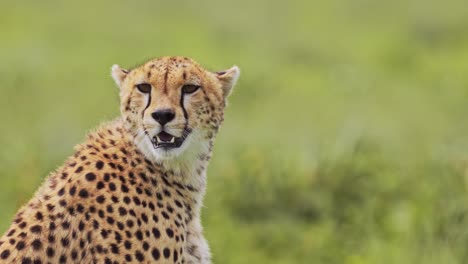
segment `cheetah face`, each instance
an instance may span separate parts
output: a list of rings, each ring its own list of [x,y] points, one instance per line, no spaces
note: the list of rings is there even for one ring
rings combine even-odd
[[[214,73],[206,70],[191,59],[180,57],[163,57],[148,62],[131,70],[125,70],[116,65],[112,66],[112,76],[120,88],[121,110],[126,127],[135,138],[135,143],[146,156],[156,162],[170,159],[181,156],[187,153],[199,153],[209,147],[223,119],[223,114],[227,96],[229,95],[239,75],[239,69],[235,66],[228,70]]]

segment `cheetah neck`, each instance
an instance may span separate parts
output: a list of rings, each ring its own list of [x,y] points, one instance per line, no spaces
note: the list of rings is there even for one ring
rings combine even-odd
[[[206,170],[212,154],[212,150],[214,142],[214,137],[215,133],[207,131],[204,132],[192,133],[190,147],[178,156],[163,160],[156,160],[152,152],[152,145],[148,140],[147,135],[131,134],[132,128],[123,122],[122,126],[129,141],[137,151],[139,151],[144,158],[152,162],[161,171],[173,180],[192,187],[198,191],[201,200],[205,192],[206,186]]]
[[[179,156],[168,160],[159,161],[154,162],[166,173],[175,180],[194,187],[196,189],[200,190],[200,192],[204,193],[206,186],[206,171],[211,155],[212,140],[208,142],[197,142],[197,146]]]

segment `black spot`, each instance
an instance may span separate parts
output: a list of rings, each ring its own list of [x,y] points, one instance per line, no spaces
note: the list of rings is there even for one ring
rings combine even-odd
[[[81,173],[79,172],[83,171],[83,167],[81,166],[79,167],[75,170],[75,173]]]
[[[152,257],[153,255],[154,260],[159,260],[160,256],[160,253],[158,249],[157,248],[153,248],[151,254],[152,252]]]
[[[4,249],[0,255],[1,260],[2,259],[6,259],[10,256],[10,252],[7,248],[5,251]]]
[[[144,222],[147,223],[148,223],[148,218],[146,214],[142,213],[141,217]]]
[[[96,175],[95,174],[90,172],[89,174],[88,172],[85,176],[86,180],[90,181],[94,181],[96,179]]]
[[[169,213],[173,213],[174,211],[174,209],[169,205],[168,204],[167,209],[169,212]]]
[[[76,192],[76,186],[74,186],[70,189],[69,193],[71,196],[75,196],[74,195]]]
[[[63,238],[61,239],[61,243],[64,247],[68,247],[69,243],[70,242],[68,238]]]
[[[169,258],[171,253],[169,249],[168,248],[164,248],[163,253],[164,256],[167,260]]]
[[[42,231],[42,227],[39,225],[35,225],[31,227],[30,230],[32,233],[40,233]]]
[[[136,205],[140,205],[141,204],[141,200],[136,196],[133,197],[133,201]]]
[[[99,253],[102,253],[103,251],[104,250],[102,245],[98,244],[96,247],[96,251]]]
[[[109,182],[109,188],[111,191],[115,191],[116,189],[116,185],[115,184],[111,182],[110,184]]]
[[[124,202],[124,203],[128,204],[132,201],[131,200],[128,196],[125,196],[123,200]]]
[[[132,257],[128,254],[125,255],[125,259],[127,262],[131,262],[132,261]]]
[[[89,195],[88,191],[84,189],[81,189],[79,192],[79,196],[83,198],[87,198]]]
[[[115,221],[114,218],[110,217],[107,217],[107,222],[112,225],[112,223],[113,225]]]
[[[68,229],[70,227],[70,223],[66,221],[62,223],[62,227],[65,229]]]
[[[143,244],[143,249],[146,251],[148,251],[149,247],[149,244],[145,241]]]
[[[36,215],[36,219],[40,221],[43,220],[43,214],[41,212],[37,212]]]
[[[125,225],[121,222],[117,222],[117,226],[119,229],[120,230],[124,230],[125,229]]]
[[[53,248],[49,247],[48,247],[46,251],[47,256],[49,257],[53,257],[55,254],[55,250]]]
[[[125,248],[127,249],[131,249],[131,241],[130,243],[127,239],[124,243]]]
[[[155,228],[152,229],[152,232],[155,237],[156,238],[160,238],[161,235],[159,229],[155,227]]]
[[[103,195],[99,195],[101,196],[96,197],[96,201],[101,204],[105,202],[105,197]]]
[[[65,191],[64,188],[62,188],[58,191],[58,195],[61,196],[63,195]]]
[[[122,184],[121,188],[122,192],[128,193],[129,192],[129,188],[125,185]]]
[[[173,230],[169,228],[168,229],[167,227],[166,232],[169,238],[173,238],[174,234]]]
[[[143,173],[139,173],[140,178],[145,182],[148,182],[148,177]]]
[[[119,179],[122,183],[126,183],[126,179],[121,175],[120,174]]]
[[[178,254],[177,250],[174,250],[173,257],[174,262],[177,262],[178,258]]]
[[[95,220],[93,220],[93,227],[94,229],[98,229],[99,227],[99,222],[98,222]]]
[[[99,171],[100,170],[103,168],[104,164],[102,161],[97,161],[96,163],[96,167]]]
[[[99,190],[104,188],[105,186],[103,182],[101,181],[99,181],[96,186],[97,189]]]
[[[101,229],[101,235],[105,240],[108,236],[108,235],[107,231],[103,229],[102,231]]]
[[[59,201],[59,203],[62,207],[66,207],[67,206],[67,202],[66,201],[62,199],[62,200]]]
[[[111,244],[111,252],[115,254],[119,254],[119,249],[117,245],[115,244]]]
[[[63,264],[61,263],[66,263],[67,259],[68,258],[64,255],[61,255],[59,261],[59,263]]]
[[[144,256],[141,252],[137,250],[135,254],[136,259],[141,262],[144,260]]]
[[[78,255],[77,251],[76,250],[72,250],[71,255],[72,260],[76,260]]]
[[[136,214],[134,210],[132,209],[130,209],[129,212],[129,214],[135,217],[136,217]]]
[[[85,226],[83,222],[81,221],[80,220],[78,227],[80,231],[83,231]]]
[[[143,240],[143,235],[141,231],[139,230],[135,232],[135,234],[138,240],[141,240],[139,241]]]
[[[42,247],[42,241],[41,243],[40,239],[36,239],[32,241],[31,245],[34,250],[40,250]]]
[[[32,264],[32,262],[31,258],[27,257],[25,257],[23,258],[21,263],[24,264]]]
[[[167,220],[171,219],[170,218],[168,214],[164,211],[161,212],[161,213],[163,217]]]
[[[25,243],[23,241],[19,241],[16,246],[17,251],[18,250],[21,250],[25,248]]]
[[[121,207],[119,207],[119,213],[121,216],[125,216],[127,214],[127,210],[125,208]]]

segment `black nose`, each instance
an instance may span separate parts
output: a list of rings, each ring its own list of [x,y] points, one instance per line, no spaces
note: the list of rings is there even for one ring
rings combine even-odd
[[[168,109],[162,109],[164,110],[159,110],[154,112],[151,114],[154,119],[162,126],[174,119],[175,115],[175,114],[172,110]]]

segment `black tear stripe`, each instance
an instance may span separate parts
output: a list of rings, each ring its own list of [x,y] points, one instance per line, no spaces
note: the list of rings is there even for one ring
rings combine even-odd
[[[182,91],[180,99],[180,105],[183,111],[183,113],[185,120],[184,129],[184,133],[190,133],[191,131],[192,130],[188,128],[188,122],[189,122],[188,118],[188,114],[184,106],[184,97],[185,95]],[[205,95],[206,95],[206,93],[203,89],[203,87],[200,87],[200,88]]]
[[[185,120],[184,129],[182,136],[185,138],[190,132],[190,129],[188,127],[188,114],[184,106],[184,95],[185,95],[182,91],[180,102],[181,108],[182,108]]]
[[[184,106],[184,95],[186,95],[182,92],[180,100],[180,105],[183,111],[184,116],[185,120],[185,127],[187,127],[188,123],[188,114]]]
[[[150,105],[151,101],[151,93],[152,92],[148,93],[148,102],[145,108],[142,112],[142,119],[144,119],[144,116],[145,112]]]

